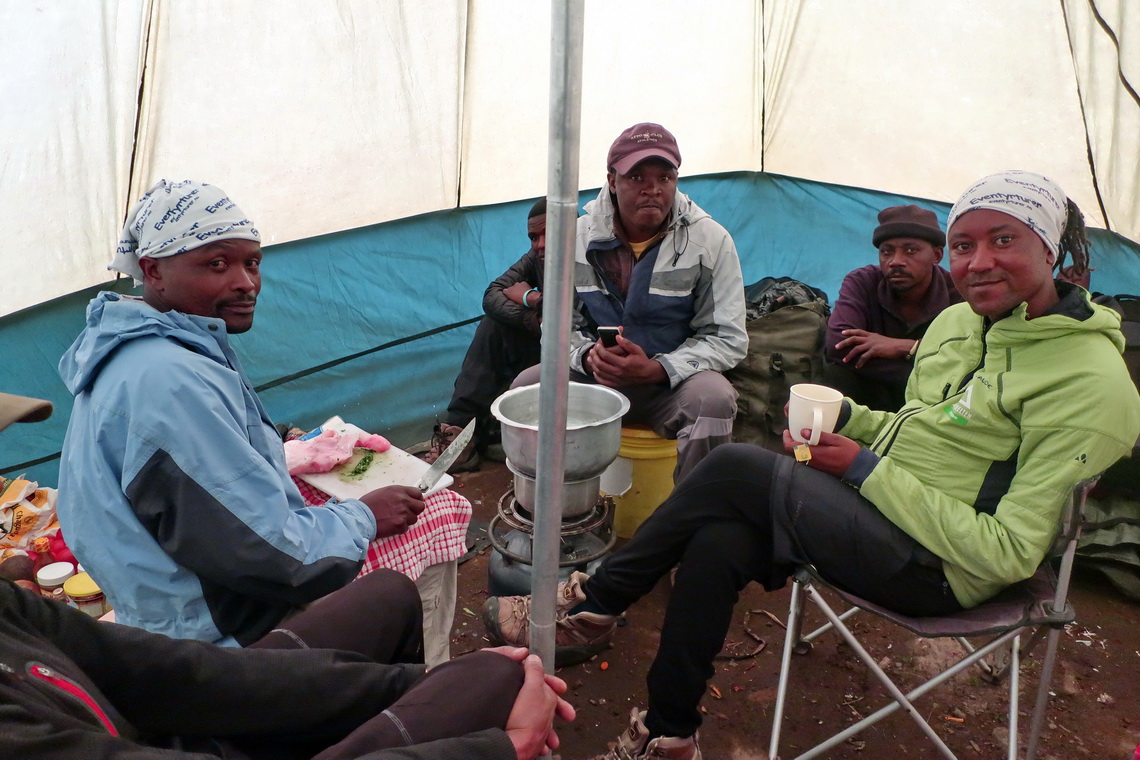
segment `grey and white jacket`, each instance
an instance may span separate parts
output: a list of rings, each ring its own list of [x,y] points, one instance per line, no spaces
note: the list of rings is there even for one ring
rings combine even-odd
[[[571,340],[571,369],[585,373],[583,358],[597,340],[597,325],[622,325],[623,335],[664,366],[672,388],[700,370],[726,371],[740,362],[747,353],[748,340],[745,328],[745,303],[741,266],[731,235],[685,195],[677,191],[665,236],[642,255],[643,259],[633,270],[627,296],[622,299],[597,264],[596,253],[622,245],[614,233],[614,205],[608,187],[603,187],[597,199],[586,204],[585,214],[577,219],[574,275],[577,298]]]

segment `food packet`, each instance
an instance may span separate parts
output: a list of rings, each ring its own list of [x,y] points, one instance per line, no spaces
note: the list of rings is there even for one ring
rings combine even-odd
[[[43,535],[54,522],[56,514],[56,489],[39,488],[37,483],[20,478],[12,479],[0,478],[0,548],[30,549],[34,538]]]

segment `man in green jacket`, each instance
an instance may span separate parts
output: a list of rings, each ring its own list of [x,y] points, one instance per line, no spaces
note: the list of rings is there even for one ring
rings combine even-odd
[[[699,704],[725,636],[740,589],[754,579],[770,590],[784,586],[795,566],[810,562],[828,580],[884,607],[913,616],[948,614],[976,605],[1035,572],[1056,534],[1064,502],[1078,482],[1096,475],[1131,450],[1140,432],[1140,399],[1120,355],[1124,345],[1116,312],[1092,303],[1084,288],[1054,280],[1053,271],[1071,254],[1077,267],[1087,267],[1088,252],[1081,213],[1054,181],[1028,172],[1005,172],[979,180],[953,207],[947,224],[951,277],[967,303],[950,306],[933,322],[918,347],[903,407],[897,412],[873,411],[845,399],[835,433],[822,433],[806,464],[756,447],[734,444],[717,448],[683,481],[622,549],[607,558],[591,578],[576,573],[559,593],[557,643],[570,653],[589,654],[610,642],[617,617],[674,566],[679,566],[656,657],[648,675],[649,711],[633,711],[629,727],[608,757],[698,760]],[[527,640],[528,597],[489,599],[483,615],[493,639],[519,644]],[[795,443],[785,431],[786,448]]]

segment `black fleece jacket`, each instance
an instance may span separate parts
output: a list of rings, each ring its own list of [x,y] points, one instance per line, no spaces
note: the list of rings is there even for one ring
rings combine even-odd
[[[258,744],[260,737],[283,746],[329,746],[389,706],[423,674],[423,665],[380,665],[350,652],[224,648],[200,642],[175,639],[116,624],[97,621],[75,609],[0,581],[0,757],[24,760],[181,760],[246,759],[236,744]],[[362,755],[358,760],[447,760],[463,758],[495,760],[515,759],[513,745],[502,730],[488,730],[462,737]]]

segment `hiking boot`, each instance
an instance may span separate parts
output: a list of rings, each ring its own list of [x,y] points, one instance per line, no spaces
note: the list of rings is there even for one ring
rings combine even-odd
[[[444,423],[439,423],[434,427],[429,450],[423,455],[422,459],[430,464],[435,462],[452,441],[463,431],[463,427]],[[473,438],[463,450],[447,471],[452,474],[477,470],[480,464],[479,456],[475,449],[475,441]]]
[[[505,462],[507,458],[505,450],[501,443],[489,443],[483,450],[482,455],[487,459],[496,462]]]
[[[596,756],[591,760],[703,760],[696,735],[687,738],[669,737],[658,737],[649,742],[649,732],[644,723],[646,711],[639,711],[636,707],[631,709],[630,724],[626,731],[622,733],[606,754]]]
[[[582,662],[606,649],[611,641],[619,616],[585,612],[569,615],[569,610],[587,600],[581,586],[589,577],[583,573],[574,571],[566,582],[559,584],[555,615],[556,630],[555,641],[555,667],[562,667]],[[531,596],[489,597],[483,608],[483,622],[489,637],[493,643],[524,647],[529,647],[529,618],[531,603]]]

